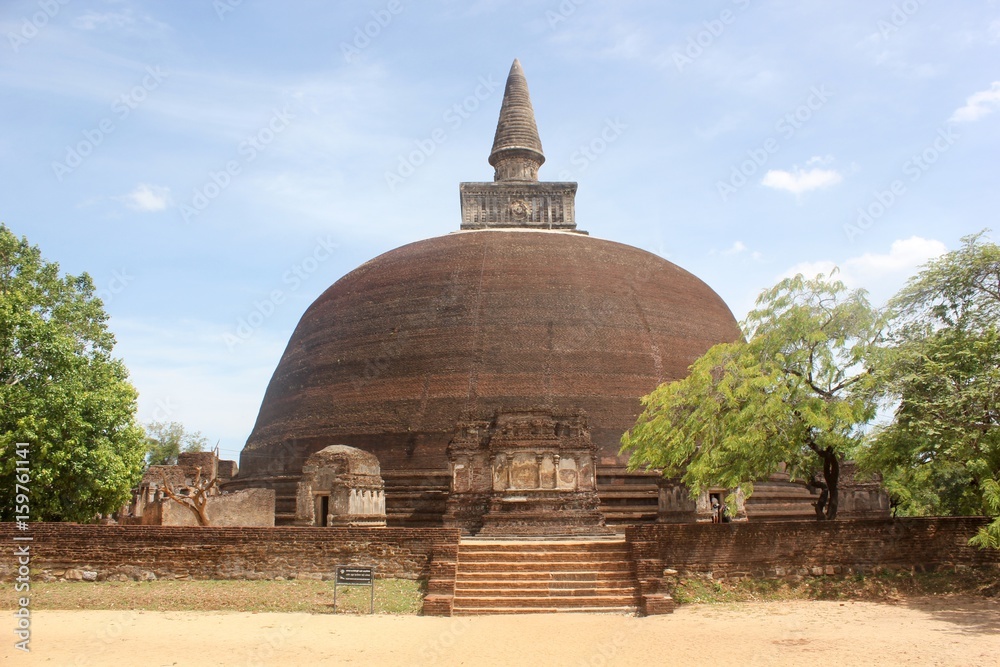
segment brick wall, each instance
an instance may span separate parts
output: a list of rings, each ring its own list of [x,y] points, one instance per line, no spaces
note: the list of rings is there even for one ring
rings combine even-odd
[[[831,522],[805,521],[770,523],[686,524],[654,524],[629,527],[626,535],[639,586],[640,613],[649,615],[667,613],[673,609],[672,593],[678,576],[710,576],[714,579],[739,579],[744,577],[801,579],[807,576],[837,575],[884,570],[929,571],[966,567],[1000,567],[1000,550],[977,550],[966,543],[986,523],[983,518],[959,517],[955,518],[929,518],[840,520]]]
[[[136,579],[167,578],[268,579],[279,577],[330,578],[337,564],[376,565],[380,577],[431,578],[435,594],[449,596],[460,533],[453,529],[258,527],[100,526],[51,523],[30,524],[32,563],[37,578]],[[715,578],[802,576],[888,569],[929,570],[967,566],[1000,567],[1000,551],[970,548],[966,542],[985,522],[979,518],[923,518],[913,519],[814,522],[646,525],[630,527],[626,535],[644,593],[664,592],[663,569],[670,568],[681,574],[711,573]],[[1,558],[0,578],[10,580],[16,570],[16,558]],[[0,540],[12,545],[14,535],[25,536],[10,523],[0,525]]]
[[[54,578],[112,580],[161,578],[226,579],[330,578],[338,564],[375,565],[378,577],[427,578],[430,572],[435,548],[448,552],[448,545],[458,546],[458,531],[453,529],[343,528],[275,527],[192,528],[169,526],[113,526],[48,523],[31,523],[29,533],[16,531],[12,523],[0,524],[0,540],[12,545],[14,534],[33,536],[31,565],[39,580]],[[10,579],[16,569],[15,558],[0,559],[0,578]]]
[[[712,573],[717,578],[736,576],[778,576],[844,573],[881,569],[933,570],[958,566],[1000,565],[1000,551],[975,549],[966,543],[986,521],[981,517],[850,520],[828,522],[808,521],[780,523],[755,523],[646,525],[629,528],[627,533],[635,559],[683,573]]]

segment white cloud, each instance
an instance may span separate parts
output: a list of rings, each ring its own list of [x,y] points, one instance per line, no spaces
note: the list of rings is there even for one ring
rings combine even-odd
[[[811,166],[816,164],[825,166],[834,162],[834,157],[831,155],[824,156],[813,156],[806,162],[806,166]]]
[[[741,241],[736,241],[729,249],[722,251],[721,255],[732,255],[739,254],[747,250],[746,245]]]
[[[134,19],[129,11],[119,13],[113,12],[101,13],[91,10],[77,17],[73,21],[73,26],[82,30],[94,30],[100,28],[119,28],[128,26],[134,24]]]
[[[842,176],[837,170],[817,168],[805,170],[795,166],[792,171],[776,170],[768,170],[760,184],[778,190],[784,190],[797,195],[810,191],[831,186],[842,181]],[[818,160],[825,165],[826,158],[813,157],[807,164],[813,164]]]
[[[904,285],[907,279],[916,273],[924,263],[947,252],[947,247],[940,241],[914,236],[907,239],[895,240],[887,253],[867,253],[838,262],[827,260],[797,263],[778,278],[791,277],[800,273],[811,279],[820,273],[829,276],[835,268],[841,269],[836,277],[849,287],[866,289],[870,294],[872,302],[876,304],[883,303]]]
[[[721,251],[714,248],[709,251],[709,256],[726,256],[730,257],[739,255],[744,257],[748,256],[754,261],[760,261],[763,256],[761,252],[754,250],[750,250],[746,244],[739,240],[737,240],[729,247]]]
[[[967,98],[965,105],[955,110],[949,120],[953,122],[970,122],[975,121],[995,111],[1000,108],[1000,81],[994,81],[989,89],[977,92]]]
[[[169,187],[158,186],[141,183],[133,191],[126,195],[116,198],[125,202],[128,207],[134,210],[144,212],[156,212],[165,210],[171,202]]]
[[[845,267],[853,273],[857,273],[862,276],[868,275],[873,277],[877,277],[890,273],[898,273],[902,271],[916,271],[917,267],[929,260],[947,252],[946,246],[940,241],[914,236],[907,239],[897,240],[892,243],[888,254],[866,253],[858,257],[847,260]]]

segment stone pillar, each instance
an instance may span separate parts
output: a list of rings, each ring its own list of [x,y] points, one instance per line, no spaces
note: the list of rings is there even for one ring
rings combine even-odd
[[[507,464],[506,455],[500,454],[493,459],[493,491],[506,491],[509,487],[509,470]]]

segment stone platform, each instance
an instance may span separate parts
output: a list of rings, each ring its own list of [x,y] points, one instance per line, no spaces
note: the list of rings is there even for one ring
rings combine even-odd
[[[459,545],[455,574],[454,592],[449,611],[451,615],[468,615],[573,612],[608,613],[636,613],[639,608],[636,577],[627,544],[622,536],[577,537],[528,538],[463,538]]]

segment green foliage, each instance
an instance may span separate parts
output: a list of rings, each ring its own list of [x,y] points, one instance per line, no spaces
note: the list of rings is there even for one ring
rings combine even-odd
[[[853,452],[860,438],[858,427],[873,418],[876,405],[874,395],[862,380],[870,373],[863,361],[878,339],[882,322],[861,291],[850,291],[840,282],[820,276],[809,280],[800,275],[786,280],[763,293],[742,326],[748,341],[716,345],[694,363],[687,378],[662,385],[642,399],[645,409],[634,427],[622,437],[622,452],[630,451],[630,467],[660,468],[666,477],[678,477],[697,494],[710,487],[742,488],[751,493],[753,480],[765,479],[784,462],[795,479],[810,480],[826,458],[842,459]]]
[[[129,491],[141,471],[144,449],[141,429],[135,424],[136,392],[121,361],[110,356],[115,341],[106,324],[107,318],[89,275],[60,276],[58,265],[44,261],[37,247],[30,246],[25,238],[18,239],[6,226],[0,225],[0,488],[14,492],[17,442],[30,444],[30,515],[33,520],[91,521],[97,513],[111,513],[128,500]],[[14,520],[14,507],[6,502],[0,511],[2,521]]]
[[[882,354],[875,380],[890,400],[896,402],[894,421],[874,433],[871,445],[860,462],[867,468],[884,471],[887,486],[902,514],[983,514],[996,517],[1000,514],[1000,336],[1000,246],[984,241],[982,233],[964,238],[962,247],[928,263],[889,304],[892,311],[891,343]],[[1000,547],[1000,518],[976,537],[976,545]]]
[[[987,513],[993,517],[993,521],[970,540],[970,544],[983,548],[989,548],[1000,549],[1000,482],[994,479],[987,479],[982,485],[984,505]]]
[[[189,433],[184,429],[183,425],[177,422],[161,422],[153,421],[145,426],[147,451],[145,459],[148,465],[173,465],[177,463],[178,454],[182,452],[196,452],[205,451],[208,444],[207,439],[198,432]]]

